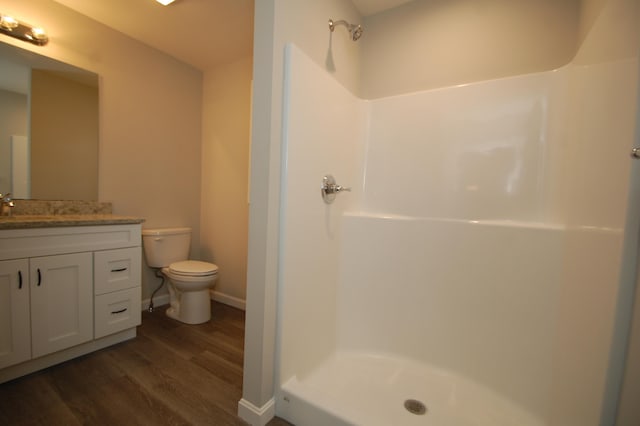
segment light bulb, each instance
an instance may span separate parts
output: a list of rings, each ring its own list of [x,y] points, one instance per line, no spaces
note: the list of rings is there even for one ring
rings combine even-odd
[[[11,30],[17,27],[19,24],[18,20],[10,16],[6,15],[0,15],[0,27],[1,27],[7,30]]]
[[[34,39],[42,41],[43,40],[47,39],[47,37],[46,33],[44,29],[39,27],[35,27],[31,30],[32,36],[33,34]]]

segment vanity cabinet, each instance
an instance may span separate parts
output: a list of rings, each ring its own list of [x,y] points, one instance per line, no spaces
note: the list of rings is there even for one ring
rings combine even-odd
[[[141,226],[136,224],[13,230],[0,230],[0,383],[59,362],[135,337],[135,327],[141,323]]]

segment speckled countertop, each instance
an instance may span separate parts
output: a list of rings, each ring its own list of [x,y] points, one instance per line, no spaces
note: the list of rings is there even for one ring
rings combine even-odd
[[[144,222],[142,218],[130,216],[113,215],[111,203],[88,201],[51,201],[29,200],[16,200],[11,216],[0,216],[0,229],[21,229],[51,227],[84,226],[123,224],[138,224]]]
[[[113,215],[109,214],[89,214],[83,215],[15,215],[8,217],[4,216],[0,217],[0,230],[5,229],[21,229],[51,227],[85,226],[100,225],[127,224],[136,224],[144,222],[144,219],[134,217]]]

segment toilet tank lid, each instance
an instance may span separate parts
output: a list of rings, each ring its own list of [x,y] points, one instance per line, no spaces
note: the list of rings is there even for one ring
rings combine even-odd
[[[217,265],[210,263],[201,261],[189,260],[172,263],[169,267],[169,271],[179,274],[185,274],[194,276],[203,275],[209,275],[217,273],[218,269]]]
[[[167,235],[186,234],[191,233],[191,228],[185,227],[177,227],[173,228],[167,228],[145,229],[142,230],[142,236],[160,236]]]

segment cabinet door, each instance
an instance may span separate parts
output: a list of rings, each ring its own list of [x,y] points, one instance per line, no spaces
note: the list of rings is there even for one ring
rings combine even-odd
[[[93,339],[93,291],[92,252],[33,258],[30,259],[32,346],[33,358],[41,356],[83,343]]]
[[[27,258],[18,260],[0,261],[0,368],[20,363],[31,358],[31,342],[29,308],[29,284],[28,277],[29,271]]]

